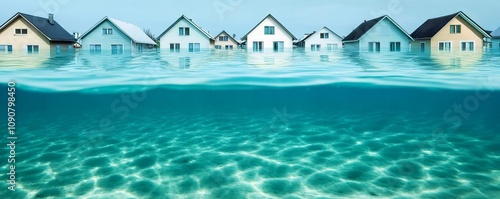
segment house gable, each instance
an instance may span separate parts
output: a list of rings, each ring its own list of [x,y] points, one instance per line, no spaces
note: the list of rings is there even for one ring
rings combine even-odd
[[[88,49],[92,45],[98,44],[101,45],[102,51],[111,51],[111,45],[122,44],[125,51],[132,50],[132,40],[125,34],[114,24],[105,17],[103,20],[80,37],[80,42],[83,49]],[[103,29],[112,29],[112,34],[106,35],[103,34]]]

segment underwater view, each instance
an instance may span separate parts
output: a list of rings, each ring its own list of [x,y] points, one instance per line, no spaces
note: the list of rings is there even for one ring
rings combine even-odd
[[[363,53],[343,51],[315,51],[294,50],[273,53],[219,50],[190,53],[159,52],[125,53],[121,55],[91,54],[87,52],[65,53],[54,56],[18,53],[0,54],[0,105],[5,112],[10,101],[9,88],[15,89],[15,109],[15,151],[7,130],[11,126],[8,113],[0,114],[3,149],[0,158],[3,162],[1,198],[116,198],[229,199],[370,198],[487,199],[500,198],[500,53],[491,52],[477,53]],[[9,159],[15,159],[15,175],[9,172]],[[16,191],[6,189],[12,186]]]

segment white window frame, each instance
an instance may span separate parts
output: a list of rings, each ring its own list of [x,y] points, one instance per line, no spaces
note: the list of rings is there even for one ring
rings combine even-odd
[[[321,44],[311,44],[311,51],[320,51],[321,49]]]
[[[320,39],[329,39],[329,33],[320,33]]]
[[[264,35],[275,35],[276,28],[274,27],[276,26],[264,26]],[[268,28],[269,32],[269,33],[266,32],[266,28]]]
[[[260,52],[264,50],[264,42],[262,41],[254,41],[253,40],[252,45],[253,52]],[[255,44],[257,44],[257,48],[254,47],[256,47]],[[260,49],[259,47],[260,45]]]
[[[401,52],[402,50],[402,42],[398,41],[394,41],[392,42],[388,42],[390,43],[389,47],[389,51],[392,52]],[[394,50],[391,49],[391,46],[394,42]],[[399,50],[397,49],[397,45],[399,42]]]
[[[188,51],[191,52],[200,52],[201,50],[201,43],[188,43]],[[198,44],[198,48],[196,48],[196,44]],[[193,48],[191,49],[190,47],[192,44]]]
[[[111,55],[112,53],[113,55],[113,51],[112,46],[115,45],[121,45],[122,46],[122,50],[121,53],[117,53],[118,55],[123,54],[124,54],[124,44],[122,43],[123,44],[117,43],[112,44],[114,43],[110,44]]]
[[[453,42],[451,41],[439,41],[438,44],[438,51],[442,52],[452,52],[453,50]],[[448,51],[446,50],[446,46],[444,44],[444,49],[442,50],[439,48],[440,44],[441,43],[450,43],[450,50]]]
[[[114,33],[114,32],[113,28],[102,28],[102,35],[113,35]]]
[[[179,36],[188,36],[192,35],[190,34],[191,32],[191,28],[189,27],[179,27]],[[182,29],[182,34],[180,33],[180,29]],[[186,29],[187,31],[188,29],[187,33],[188,32],[186,35]]]
[[[89,50],[90,52],[95,54],[96,53],[101,53],[102,51],[102,44],[98,43],[98,44],[96,42],[96,44],[89,44]],[[98,52],[96,52],[95,47],[96,45],[99,45],[100,47],[100,51]],[[92,47],[91,46],[93,45],[94,47],[94,52],[92,52]]]
[[[0,44],[0,46],[4,46],[5,50],[1,51],[0,52],[7,53],[14,51],[13,50],[13,45],[7,44]],[[8,50],[10,45],[11,49],[10,51]]]
[[[368,51],[371,52],[381,52],[381,42],[368,42]],[[378,45],[378,51],[377,48],[377,43]],[[369,49],[372,48],[372,50]]]
[[[27,28],[14,28],[14,34],[15,36],[28,35],[29,31],[29,29]],[[18,33],[17,35],[16,30],[21,30],[21,32],[19,35]],[[22,30],[26,30],[26,34],[21,33],[23,32]]]
[[[215,49],[220,49],[218,50],[222,49],[222,46],[221,45],[215,45]]]
[[[39,45],[26,45],[26,52],[29,54],[38,54],[40,51],[40,46]],[[29,52],[29,46],[33,47],[32,48],[32,52]],[[35,53],[34,48],[36,46],[38,49],[37,53],[36,51]]]
[[[233,50],[233,45],[225,45],[225,50]]]
[[[450,34],[461,34],[462,32],[462,25],[460,24],[453,24],[451,25],[450,26]],[[457,32],[457,26],[461,27],[460,28],[460,32]],[[453,32],[451,31],[451,27],[454,27]]]
[[[219,36],[219,41],[228,41],[229,40],[229,36]]]
[[[471,40],[466,40],[464,41],[460,41],[460,51],[465,52],[475,52],[476,48],[475,50],[475,41]],[[466,43],[466,47],[467,47],[467,43],[472,43],[472,47],[473,49],[472,51],[467,49],[465,50],[462,49],[462,44],[465,43]]]

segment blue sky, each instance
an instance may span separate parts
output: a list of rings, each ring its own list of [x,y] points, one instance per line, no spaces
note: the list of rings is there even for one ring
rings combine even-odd
[[[150,29],[155,35],[159,35],[178,18],[183,14],[191,18],[214,36],[223,30],[237,35],[238,39],[250,30],[268,14],[272,14],[279,20],[298,38],[302,37],[304,33],[317,30],[326,25],[340,35],[345,36],[364,20],[371,19],[386,14],[390,15],[397,22],[410,33],[423,23],[426,19],[450,14],[461,10],[487,30],[494,30],[500,26],[500,20],[497,16],[500,6],[500,1],[494,0],[478,0],[474,1],[464,0],[335,0],[296,1],[292,0],[185,0],[181,1],[163,0],[90,0],[82,1],[60,0],[18,0],[1,3],[0,12],[0,18],[1,24],[17,12],[23,12],[44,17],[53,12],[57,21],[70,32],[78,32],[83,33],[105,16],[111,17],[134,24],[146,29]]]

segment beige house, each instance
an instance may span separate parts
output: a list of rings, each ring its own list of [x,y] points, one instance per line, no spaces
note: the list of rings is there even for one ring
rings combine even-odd
[[[215,49],[221,49],[230,50],[238,48],[240,45],[241,44],[237,41],[225,31],[222,31],[220,34],[215,37]]]
[[[50,13],[48,18],[44,18],[21,13],[17,13],[2,25],[0,27],[0,52],[22,52],[30,54],[57,54],[65,51],[72,50],[75,43],[75,38],[63,28],[54,20],[54,16]]]
[[[483,48],[483,42],[485,38],[492,38],[489,34],[475,22],[462,12],[460,12],[445,16],[431,19],[428,20],[424,23],[411,34],[415,41],[411,42],[412,50],[414,52],[432,52],[436,51],[441,52],[462,52],[460,51],[469,52],[475,52],[477,51],[482,52]]]

